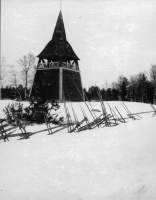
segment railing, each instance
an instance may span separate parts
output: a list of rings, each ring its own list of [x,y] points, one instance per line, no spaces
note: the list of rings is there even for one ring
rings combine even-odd
[[[59,62],[51,62],[47,64],[45,63],[39,63],[37,67],[38,68],[49,68],[62,67],[71,69],[75,70],[79,70],[78,66],[77,65],[69,64],[71,63],[62,62],[62,64]]]

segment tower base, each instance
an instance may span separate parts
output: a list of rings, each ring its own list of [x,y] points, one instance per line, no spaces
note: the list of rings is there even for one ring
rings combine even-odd
[[[30,94],[30,96],[36,98],[34,99],[40,98],[46,100],[50,100],[63,101],[64,99],[67,101],[83,101],[83,92],[81,80],[80,72],[78,71],[65,68],[61,67],[62,68],[37,69],[35,74],[34,81]]]

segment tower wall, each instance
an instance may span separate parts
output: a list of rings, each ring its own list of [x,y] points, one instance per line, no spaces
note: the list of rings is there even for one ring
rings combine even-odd
[[[50,69],[46,70],[37,70],[36,73],[32,89],[31,94],[31,96],[37,98],[39,97],[47,100],[50,99],[59,100],[59,69]]]
[[[61,101],[65,99],[65,100],[70,101],[68,100],[75,101],[83,101],[83,92],[81,80],[80,72],[63,68],[61,67],[62,68],[57,68],[47,69],[37,70],[31,92],[30,96],[32,97],[45,99],[48,100],[57,100]]]
[[[78,71],[73,71],[65,69],[63,69],[63,89],[64,95],[66,100],[77,101],[81,101],[84,99],[82,98],[83,94],[81,79],[80,72]],[[81,96],[80,94],[81,92]]]

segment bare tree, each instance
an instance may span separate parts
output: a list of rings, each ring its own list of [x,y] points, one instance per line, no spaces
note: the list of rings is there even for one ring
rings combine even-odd
[[[154,96],[153,103],[156,104],[156,65],[154,64],[153,63],[150,69],[150,78],[152,83],[154,87]]]
[[[118,83],[114,81],[111,83],[111,88],[116,89],[117,91],[118,87]]]
[[[21,95],[18,89],[19,82],[19,78],[18,77],[19,73],[16,69],[15,71],[15,67],[13,65],[9,67],[11,68],[10,73],[11,76],[10,81],[14,87],[15,87],[20,99],[21,102]]]
[[[22,74],[22,79],[24,83],[25,87],[25,98],[27,98],[27,92],[28,86],[31,82],[34,74],[34,72],[36,65],[36,60],[35,56],[31,53],[27,54],[29,55],[24,55],[23,57],[18,60],[18,64],[22,69],[21,76]]]
[[[0,70],[0,101],[2,96],[1,95],[1,89],[3,85],[5,76],[5,73],[6,61],[5,57],[1,57]]]

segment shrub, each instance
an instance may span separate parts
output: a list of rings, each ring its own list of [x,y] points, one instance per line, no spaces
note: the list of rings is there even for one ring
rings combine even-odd
[[[11,125],[17,125],[18,121],[23,118],[23,104],[22,104],[19,102],[14,102],[16,103],[7,104],[9,105],[4,108],[6,109],[3,109],[3,110],[6,115],[6,121]]]
[[[24,108],[22,103],[21,102],[17,102],[10,104],[3,110],[5,113],[7,122],[11,125],[16,125],[17,123],[17,121],[22,120],[28,122],[32,124],[34,123],[41,124],[45,122],[45,116],[48,120],[48,121],[54,124],[62,124],[64,120],[63,116],[58,118],[58,115],[51,114],[51,111],[54,110],[58,110],[60,106],[59,106],[57,102],[51,101],[45,101],[47,102],[39,101],[35,101],[33,100],[31,101],[29,106]]]

